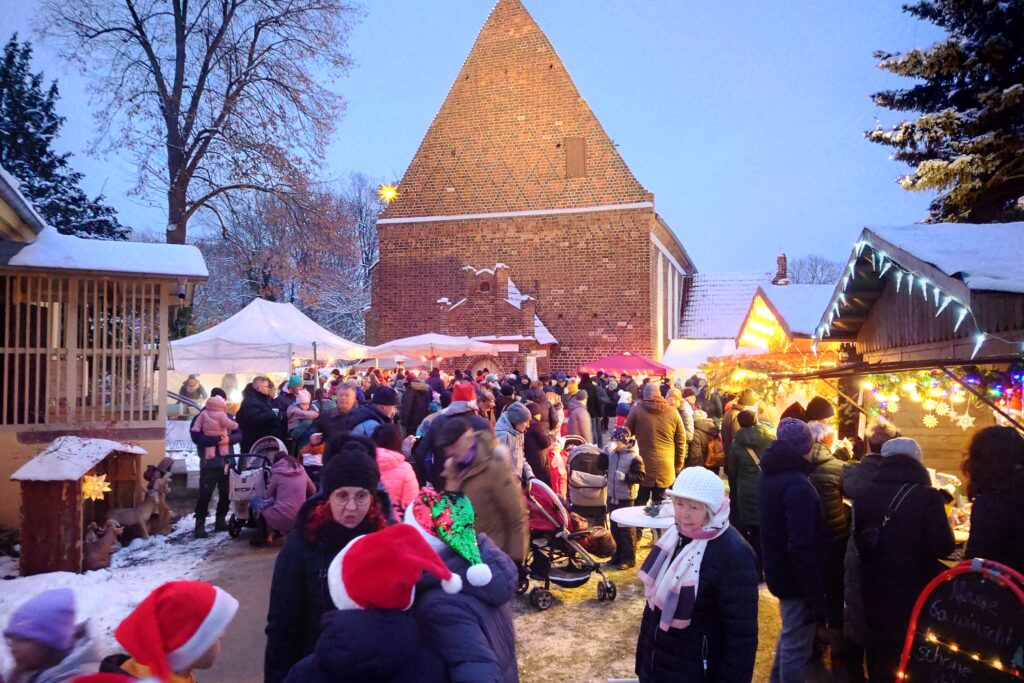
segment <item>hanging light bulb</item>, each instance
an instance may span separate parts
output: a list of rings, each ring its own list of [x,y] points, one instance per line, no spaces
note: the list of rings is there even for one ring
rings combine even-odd
[[[975,338],[975,345],[971,357],[972,361],[976,356],[980,350],[986,338],[986,334],[979,332]]]
[[[936,306],[940,305],[941,300],[942,296],[941,290],[937,287],[934,289],[935,303]]]
[[[921,278],[919,282],[925,301],[929,300],[928,299],[928,283],[927,279]]]
[[[961,304],[961,310],[954,327],[954,332],[956,332],[966,317],[968,313],[968,308]]]
[[[892,265],[892,261],[885,261],[879,276],[880,278],[884,277],[887,272],[891,269]]]
[[[898,269],[895,275],[896,293],[899,293],[902,280],[904,276],[904,272]]]
[[[856,256],[860,256],[864,249],[867,244],[865,241],[861,240],[856,243]]]
[[[914,277],[913,273],[907,273],[908,287],[908,294],[913,294],[914,286]]]
[[[934,317],[938,317],[949,304],[953,300],[951,296],[946,296],[938,306],[938,308]]]

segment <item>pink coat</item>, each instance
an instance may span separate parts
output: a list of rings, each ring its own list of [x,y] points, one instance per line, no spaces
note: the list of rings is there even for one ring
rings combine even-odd
[[[199,413],[192,427],[192,431],[197,432],[201,432],[207,436],[221,436],[230,434],[230,432],[238,428],[238,424],[229,418],[225,412],[211,409],[208,402],[204,410]]]
[[[261,510],[269,528],[284,534],[289,533],[294,526],[298,511],[309,496],[315,494],[315,486],[301,466],[294,468],[289,461],[283,458],[272,465],[270,482],[264,497],[272,500],[271,504]]]
[[[405,508],[415,499],[419,489],[418,482],[412,467],[406,460],[403,454],[392,450],[378,447],[376,451],[376,459],[381,475],[381,479],[384,484],[392,503],[400,513],[404,513]]]

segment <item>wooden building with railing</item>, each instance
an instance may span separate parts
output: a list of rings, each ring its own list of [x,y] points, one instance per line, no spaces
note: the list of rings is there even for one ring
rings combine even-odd
[[[89,240],[61,234],[47,224],[18,190],[17,182],[0,168],[0,428],[0,524],[17,527],[21,502],[19,488],[10,478],[12,473],[60,436],[73,435],[97,437],[142,445],[154,462],[163,458],[166,416],[166,370],[169,358],[168,329],[173,309],[185,302],[187,292],[208,274],[202,255],[193,246]]]

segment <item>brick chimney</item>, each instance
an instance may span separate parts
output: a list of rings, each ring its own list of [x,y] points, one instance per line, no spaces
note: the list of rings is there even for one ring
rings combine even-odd
[[[498,263],[494,266],[495,276],[495,295],[502,298],[508,298],[508,286],[510,267],[503,263]]]
[[[528,295],[524,295],[521,301],[521,318],[523,330],[522,334],[525,336],[532,336],[534,333],[534,320],[536,312],[536,299]]]
[[[471,265],[466,265],[462,267],[462,271],[464,280],[464,292],[463,296],[468,299],[470,298],[475,291],[477,286],[477,279],[476,268]]]
[[[786,254],[782,253],[777,258],[777,270],[776,274],[772,280],[772,284],[779,285],[784,285],[789,284],[788,273],[788,262]]]

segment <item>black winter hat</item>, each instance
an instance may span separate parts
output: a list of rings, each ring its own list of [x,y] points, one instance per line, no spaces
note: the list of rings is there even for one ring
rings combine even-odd
[[[804,415],[805,411],[803,407],[799,401],[795,401],[787,407],[780,416],[780,418],[792,418],[804,421],[805,419]]]
[[[397,392],[392,388],[388,386],[380,386],[374,391],[370,402],[376,405],[391,406],[398,406],[398,401]]]
[[[828,419],[835,415],[835,409],[832,403],[823,397],[815,396],[810,400],[804,413],[803,419],[808,422],[818,420]]]
[[[339,488],[348,486],[364,488],[372,492],[376,492],[380,477],[380,472],[374,456],[372,456],[363,442],[350,439],[342,445],[340,451],[328,460],[323,472],[323,491],[327,495]]]

